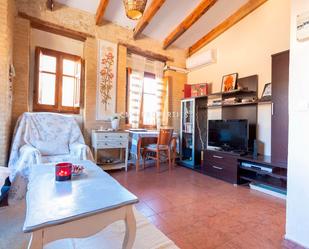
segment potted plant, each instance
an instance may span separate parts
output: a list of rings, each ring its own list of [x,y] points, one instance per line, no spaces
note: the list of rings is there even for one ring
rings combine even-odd
[[[118,113],[116,113],[110,117],[111,124],[111,128],[114,130],[119,130],[120,123],[120,119],[123,118],[123,115]]]

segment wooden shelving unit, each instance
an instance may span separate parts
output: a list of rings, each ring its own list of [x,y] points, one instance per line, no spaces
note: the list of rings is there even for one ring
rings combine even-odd
[[[275,172],[271,172],[255,169],[256,168],[251,168],[240,166],[238,167],[241,169],[251,171],[257,173],[261,175],[267,175],[275,178],[285,180],[286,182],[287,178],[286,172],[281,171],[274,173]]]
[[[242,183],[251,182],[260,183],[276,188],[280,190],[286,191],[287,185],[287,168],[285,164],[277,163],[271,161],[271,157],[264,156],[260,156],[256,158],[249,156],[239,157],[239,173],[238,171],[240,182],[238,183]],[[250,163],[257,166],[262,166],[273,169],[271,173],[262,169],[250,167],[243,166],[241,162]]]
[[[200,162],[198,157],[200,148],[194,152],[194,156],[195,164],[193,165],[191,160],[183,160],[183,165],[188,166],[197,171],[235,184],[241,184],[250,182],[262,184],[282,191],[286,191],[287,181],[287,168],[286,164],[277,161],[273,162],[270,157],[260,156],[256,158],[249,155],[247,156],[236,155],[232,153],[226,152],[211,151],[209,148],[204,149],[203,165],[200,166],[198,162]],[[227,120],[230,119],[246,119],[249,123],[249,153],[252,151],[254,139],[256,139],[256,131],[257,123],[258,105],[263,105],[272,104],[272,100],[267,101],[259,99],[257,95],[258,91],[258,76],[255,75],[238,79],[238,86],[242,88],[228,92],[219,92],[210,94],[201,98],[192,98],[195,104],[198,100],[200,104],[206,101],[206,112],[205,117],[208,117],[208,110],[220,110],[221,119]],[[249,162],[258,165],[273,168],[272,173],[258,168],[241,166],[241,162]],[[236,101],[243,99],[254,99],[255,101],[243,103],[244,102],[237,102],[229,104],[224,104],[224,100],[234,97]],[[192,135],[194,138],[194,142],[198,141],[196,123],[195,124]],[[221,100],[223,104],[209,105],[212,100]],[[207,131],[203,136],[203,140],[207,141]],[[207,128],[208,118],[203,125]],[[191,135],[183,131],[182,134],[186,136]],[[194,149],[190,145],[189,149]],[[194,111],[194,116],[197,114]]]
[[[261,183],[271,187],[278,188],[280,190],[286,191],[286,184],[284,184],[281,182],[274,182],[273,180],[269,180],[269,179],[256,176],[247,176],[241,175],[240,178],[246,181],[257,183]]]

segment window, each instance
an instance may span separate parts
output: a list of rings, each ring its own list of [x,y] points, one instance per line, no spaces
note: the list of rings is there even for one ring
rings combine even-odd
[[[33,105],[35,111],[46,111],[68,113],[79,113],[80,105],[81,74],[81,58],[77,56],[64,53],[48,49],[37,47],[35,53],[36,64],[35,67],[35,81]]]
[[[136,75],[132,75],[129,68],[127,71],[127,100],[126,107],[127,111],[131,116],[126,122],[131,125],[131,120],[133,119],[132,114],[136,108],[136,102],[141,102],[137,106],[140,106],[139,114],[139,127],[146,127],[148,128],[156,126],[156,114],[158,102],[157,89],[157,83],[155,79],[155,75],[150,73],[145,72],[143,76],[142,85],[139,94],[139,90],[137,86],[139,84],[140,78],[136,77]],[[136,100],[138,95],[140,95],[140,100]]]
[[[143,127],[144,126],[155,126],[156,124],[156,113],[157,101],[157,97],[156,90],[157,92],[157,87],[154,75],[145,74],[143,87],[142,106],[142,113],[141,118]]]

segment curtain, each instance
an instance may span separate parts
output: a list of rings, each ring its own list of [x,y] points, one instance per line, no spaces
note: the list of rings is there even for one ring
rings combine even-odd
[[[163,105],[164,101],[164,97],[166,94],[167,89],[166,88],[164,84],[163,77],[164,63],[158,61],[154,61],[153,65],[154,67],[154,71],[156,83],[156,94],[157,98],[156,109],[156,125],[158,129],[163,125],[162,121]]]
[[[164,78],[163,76],[163,82],[162,80],[163,85],[163,89],[161,99],[162,103],[161,101],[162,118],[162,122],[161,120],[163,126],[168,126],[169,116],[169,85],[170,81],[169,77],[165,76]]]
[[[138,128],[140,119],[142,118],[141,114],[142,106],[143,90],[144,76],[145,72],[155,75],[155,83],[156,81],[154,92],[156,96],[156,104],[155,102],[153,110],[143,110],[144,114],[151,115],[154,117],[154,121],[158,129],[162,125],[167,125],[167,119],[166,117],[168,108],[164,109],[166,104],[166,100],[168,88],[168,81],[164,81],[163,78],[164,63],[159,61],[154,61],[138,55],[132,54],[127,55],[127,67],[129,67],[131,72],[129,76],[130,88],[129,96],[130,96],[129,112],[130,115],[129,122],[132,126],[132,128]],[[165,111],[164,118],[163,120],[163,114]]]
[[[129,103],[130,103],[129,108],[129,122],[132,126],[132,128],[139,128],[139,122],[141,115],[141,109],[143,89],[144,74],[145,68],[146,59],[144,57],[132,54],[131,56],[128,56],[127,67],[131,68],[129,76],[130,87],[128,88],[130,89],[129,96],[130,96]]]

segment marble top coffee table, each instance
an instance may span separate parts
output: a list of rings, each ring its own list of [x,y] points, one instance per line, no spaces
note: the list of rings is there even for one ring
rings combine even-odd
[[[102,230],[110,224],[118,220],[124,220],[126,225],[126,232],[123,244],[123,248],[127,249],[132,248],[135,239],[136,229],[136,223],[132,208],[134,204],[138,202],[138,198],[123,187],[119,183],[93,163],[89,161],[74,162],[85,167],[84,173],[79,176],[73,177],[71,181],[61,182],[56,182],[54,175],[54,166],[50,165],[36,165],[31,168],[26,198],[27,208],[26,217],[23,229],[26,233],[31,232],[32,236],[27,249],[42,249],[44,245],[53,241],[68,238],[82,238],[91,236]]]

